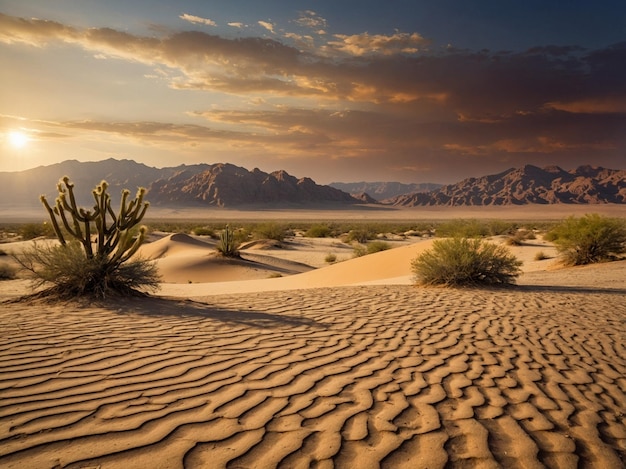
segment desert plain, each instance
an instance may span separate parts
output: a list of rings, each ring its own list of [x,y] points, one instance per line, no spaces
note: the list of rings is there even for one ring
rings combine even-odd
[[[389,238],[392,249],[352,259],[351,247],[337,239],[290,237],[281,245],[253,241],[242,252],[242,261],[217,258],[211,240],[182,233],[154,233],[140,254],[157,261],[164,282],[152,297],[115,299],[99,302],[14,301],[30,291],[27,279],[0,281],[0,468],[445,468],[622,468],[626,463],[626,260],[566,269],[559,265],[555,247],[540,237],[509,249],[524,263],[516,285],[500,288],[428,288],[415,285],[409,262],[432,245],[432,237]],[[544,210],[534,213],[526,209],[517,215],[525,219],[549,217]],[[21,250],[27,243],[2,244],[3,251]],[[330,252],[338,258],[332,265],[324,260]],[[538,250],[547,258],[536,260]]]

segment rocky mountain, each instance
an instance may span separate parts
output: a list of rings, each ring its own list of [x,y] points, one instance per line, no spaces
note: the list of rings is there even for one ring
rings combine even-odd
[[[80,162],[73,160],[18,172],[0,172],[0,200],[4,206],[32,208],[40,208],[39,195],[44,194],[52,204],[57,194],[56,186],[60,178],[66,175],[74,182],[77,200],[80,205],[91,206],[94,202],[90,191],[103,179],[108,182],[112,196],[116,199],[124,188],[129,189],[133,195],[138,187],[148,188],[147,200],[156,205],[167,206],[184,205],[226,207],[246,205],[271,204],[311,205],[335,203],[344,204],[357,204],[363,201],[332,187],[319,185],[309,178],[296,178],[283,171],[278,171],[268,174],[256,168],[252,171],[230,164],[213,164],[183,165],[165,168],[155,168],[129,160],[108,159],[96,162]]]
[[[557,166],[549,166],[542,168],[530,165],[517,169],[513,168],[498,174],[466,179],[455,184],[446,185],[426,193],[416,193],[399,196],[388,201],[391,205],[408,207],[436,205],[447,206],[512,205],[531,204],[579,204],[626,203],[626,170],[616,170],[590,166],[583,166],[567,171]]]
[[[397,182],[357,182],[353,183],[335,182],[331,182],[330,186],[348,193],[359,198],[362,194],[366,194],[377,201],[381,201],[402,195],[420,192],[426,192],[434,190],[442,186],[441,184],[431,183],[416,183],[408,184]]]
[[[344,192],[329,186],[318,185],[310,178],[296,178],[281,170],[268,174],[256,168],[251,171],[231,164],[220,163],[200,172],[183,171],[170,177],[157,180],[148,186],[149,199],[158,205],[203,205],[223,207],[264,204],[325,204],[330,203],[353,204],[362,202]]]

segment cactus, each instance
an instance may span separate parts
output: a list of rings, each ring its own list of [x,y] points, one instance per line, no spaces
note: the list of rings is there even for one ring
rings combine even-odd
[[[228,224],[225,228],[220,234],[220,239],[216,247],[216,248],[223,256],[228,257],[239,257],[239,252],[237,248],[239,244],[236,239],[233,231]]]
[[[74,184],[70,182],[69,177],[65,176],[57,185],[58,193],[54,206],[51,206],[43,195],[39,198],[49,214],[54,231],[61,245],[66,245],[68,241],[61,227],[73,238],[79,241],[82,245],[87,259],[98,259],[105,262],[109,268],[114,268],[126,261],[136,252],[145,239],[146,230],[144,226],[140,227],[138,236],[132,237],[130,230],[142,220],[150,203],[142,201],[146,192],[144,188],[139,189],[135,199],[128,201],[129,191],[123,190],[119,211],[116,215],[111,206],[111,198],[107,192],[108,186],[107,181],[102,181],[92,192],[95,202],[92,211],[77,206],[74,191]]]

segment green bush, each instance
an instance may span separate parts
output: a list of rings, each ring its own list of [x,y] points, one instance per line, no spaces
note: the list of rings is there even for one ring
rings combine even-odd
[[[20,265],[33,275],[36,286],[41,286],[49,282],[55,285],[46,292],[62,298],[70,298],[82,296],[92,296],[103,298],[112,293],[122,295],[128,295],[135,294],[139,289],[156,290],[159,286],[159,278],[158,271],[154,263],[143,259],[129,261],[119,265],[111,264],[106,257],[97,256],[86,258],[80,242],[74,241],[61,245],[52,245],[40,246],[36,244],[15,257]]]
[[[618,255],[626,253],[626,222],[621,219],[605,217],[598,214],[588,214],[579,218],[572,216],[563,221],[560,225],[556,226],[545,238],[553,241],[562,257],[564,263],[568,265],[582,265],[616,259]]]
[[[255,239],[268,239],[275,240],[280,242],[284,241],[286,233],[286,228],[282,225],[272,222],[267,222],[255,226],[252,230],[253,235]]]
[[[376,232],[368,228],[356,228],[358,229],[353,229],[348,232],[345,236],[343,240],[347,243],[356,242],[361,243],[365,243],[369,240],[375,238],[377,234]]]
[[[328,253],[325,258],[325,262],[330,263],[332,263],[336,262],[337,258],[337,256],[333,253]]]
[[[374,241],[367,243],[366,247],[367,251],[368,254],[372,254],[378,252],[390,249],[391,245],[385,241],[381,241],[377,240],[378,241]]]
[[[216,236],[215,232],[212,228],[206,227],[196,227],[192,229],[192,233],[197,236],[207,236],[213,238],[217,237]]]
[[[332,231],[331,227],[326,224],[312,224],[309,228],[305,233],[305,237],[316,238],[321,238],[328,237],[332,236]]]
[[[417,282],[423,285],[440,285],[449,286],[511,284],[520,273],[521,262],[516,259],[504,246],[486,242],[479,239],[470,239],[457,237],[448,239],[434,241],[432,249],[425,251],[410,263]]]
[[[366,244],[355,244],[353,248],[353,253],[354,257],[359,257],[370,254],[386,250],[391,248],[390,244],[384,241],[373,241]]]
[[[517,228],[515,223],[498,220],[492,220],[488,221],[472,219],[456,219],[442,223],[435,228],[436,237],[453,237],[474,238],[507,234],[514,233]]]

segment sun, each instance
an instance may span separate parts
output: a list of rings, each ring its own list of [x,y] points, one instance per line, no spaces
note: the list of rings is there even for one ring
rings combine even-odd
[[[25,147],[29,140],[29,137],[24,132],[18,131],[10,131],[8,134],[8,140],[11,146],[18,149]]]

